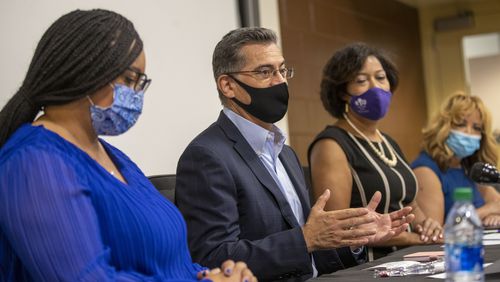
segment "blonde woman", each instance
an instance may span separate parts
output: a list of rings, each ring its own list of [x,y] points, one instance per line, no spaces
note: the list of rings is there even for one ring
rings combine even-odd
[[[417,202],[427,215],[442,223],[453,204],[453,190],[458,187],[472,187],[474,194],[473,202],[484,225],[489,226],[500,226],[500,195],[493,187],[474,183],[468,176],[468,171],[475,162],[482,162],[496,164],[498,159],[496,144],[492,135],[490,114],[479,97],[471,96],[461,93],[457,93],[447,98],[439,112],[431,122],[423,131],[423,150],[416,160],[411,164],[419,184],[419,192],[417,196]]]

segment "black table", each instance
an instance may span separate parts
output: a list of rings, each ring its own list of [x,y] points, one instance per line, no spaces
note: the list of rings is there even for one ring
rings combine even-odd
[[[387,256],[368,263],[322,276],[309,280],[321,282],[329,281],[336,282],[344,282],[354,281],[358,282],[375,281],[381,282],[385,281],[389,282],[402,281],[424,281],[428,282],[433,281],[444,281],[444,280],[428,278],[429,275],[424,275],[400,277],[373,278],[374,270],[366,270],[366,269],[383,263],[403,260],[403,255],[425,251],[439,251],[444,249],[439,245],[427,245],[423,246],[414,246],[396,251]],[[485,275],[486,281],[500,281],[500,245],[485,246],[484,263],[495,263],[485,268]]]

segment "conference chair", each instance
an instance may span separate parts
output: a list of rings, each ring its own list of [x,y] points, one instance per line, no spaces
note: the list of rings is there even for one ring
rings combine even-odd
[[[148,178],[160,193],[173,203],[175,203],[175,193],[176,175],[174,174],[165,174],[161,175],[157,175],[149,176]]]

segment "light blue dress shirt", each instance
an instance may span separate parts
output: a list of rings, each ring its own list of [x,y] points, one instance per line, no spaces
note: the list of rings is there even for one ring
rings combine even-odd
[[[270,174],[278,185],[281,191],[286,198],[291,207],[295,217],[301,226],[305,224],[305,222],[302,205],[290,179],[283,165],[278,157],[284,145],[286,138],[280,129],[273,125],[271,131],[263,128],[251,122],[235,113],[228,108],[224,108],[223,112],[236,126],[263,163]]]

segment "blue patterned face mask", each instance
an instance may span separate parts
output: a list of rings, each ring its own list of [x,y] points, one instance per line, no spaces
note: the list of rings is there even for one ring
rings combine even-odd
[[[90,109],[92,124],[97,135],[102,135],[115,136],[124,133],[134,125],[142,112],[144,95],[143,91],[136,92],[135,90],[127,86],[120,84],[114,84],[114,99],[112,105],[106,108],[95,105],[89,97],[88,98],[92,104]]]
[[[461,158],[465,158],[472,155],[476,151],[480,148],[480,144],[481,136],[471,135],[455,130],[451,130],[446,143],[450,149],[454,152],[457,157]]]

